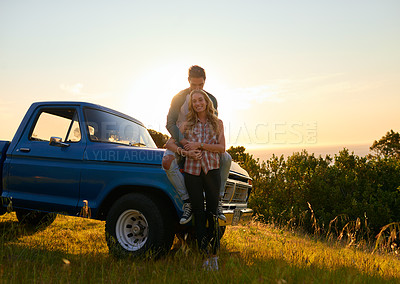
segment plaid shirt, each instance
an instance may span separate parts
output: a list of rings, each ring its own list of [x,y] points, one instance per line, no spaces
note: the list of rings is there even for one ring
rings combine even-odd
[[[196,160],[186,157],[184,169],[185,172],[190,174],[199,176],[202,169],[205,174],[207,174],[209,170],[218,169],[219,167],[220,158],[219,153],[202,150],[202,157],[200,160]],[[218,144],[218,140],[215,131],[212,130],[211,126],[208,122],[203,123],[198,119],[196,124],[194,125],[193,130],[188,132],[186,139],[191,142],[198,142],[208,144]]]

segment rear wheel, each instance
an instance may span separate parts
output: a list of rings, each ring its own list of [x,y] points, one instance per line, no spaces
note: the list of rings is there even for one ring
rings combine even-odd
[[[106,220],[106,238],[110,253],[118,257],[134,256],[132,257],[143,256],[153,257],[166,253],[171,248],[174,236],[174,227],[170,218],[170,214],[148,196],[137,193],[132,193],[122,197],[115,202],[108,213]]]
[[[17,209],[16,211],[16,215],[19,222],[23,224],[29,225],[35,227],[46,227],[53,223],[56,218],[57,214],[55,213],[51,213],[21,209]]]

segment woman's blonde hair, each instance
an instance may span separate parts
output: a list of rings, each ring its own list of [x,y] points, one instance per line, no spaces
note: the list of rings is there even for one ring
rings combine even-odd
[[[197,93],[202,94],[204,99],[206,102],[206,110],[205,110],[207,118],[210,124],[211,124],[212,129],[212,131],[213,129],[218,136],[220,132],[219,125],[219,120],[217,116],[216,115],[216,109],[215,109],[211,100],[205,91],[201,90],[193,90],[190,94],[190,96],[188,108],[188,113],[186,117],[186,121],[187,121],[185,129],[185,133],[187,130],[188,132],[192,131],[194,127],[197,122],[197,114],[193,108],[192,98],[195,93]]]

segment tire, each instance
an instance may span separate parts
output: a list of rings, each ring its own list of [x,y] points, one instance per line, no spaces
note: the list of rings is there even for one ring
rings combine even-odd
[[[149,197],[145,195],[137,193],[133,193],[122,196],[112,206],[107,216],[105,229],[107,245],[111,254],[117,257],[146,257],[150,258],[159,256],[168,252],[172,245],[174,237],[174,228],[173,223],[168,212]]]
[[[48,226],[53,223],[56,218],[57,214],[55,213],[51,213],[21,209],[17,209],[16,211],[16,215],[18,220],[21,224],[24,224],[35,227],[39,227],[43,228]]]

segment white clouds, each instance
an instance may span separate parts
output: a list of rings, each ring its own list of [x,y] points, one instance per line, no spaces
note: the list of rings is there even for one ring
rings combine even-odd
[[[60,89],[65,92],[71,95],[78,96],[79,96],[83,95],[82,91],[83,87],[83,84],[79,83],[77,83],[72,85],[60,84]]]
[[[269,106],[278,104],[281,107],[284,103],[290,104],[300,98],[304,101],[310,100],[314,100],[315,96],[321,96],[337,94],[344,91],[348,93],[356,87],[353,83],[348,81],[344,74],[327,74],[325,75],[311,76],[296,78],[283,79],[271,81],[264,85],[253,86],[228,90],[222,92],[224,95],[222,99],[223,103],[226,103],[232,107],[243,110],[259,106],[267,102]]]
[[[290,101],[292,97],[295,97],[299,95],[305,96],[314,94],[316,90],[326,89],[327,86],[331,87],[332,83],[340,74],[332,74],[328,75],[312,76],[302,78],[288,79],[284,79],[269,81],[263,85],[251,86],[243,88],[229,89],[221,89],[216,91],[216,95],[220,104],[220,106],[227,105],[231,108],[239,110],[251,109],[253,107],[264,103],[281,104]]]
[[[82,83],[78,83],[70,85],[63,83],[59,85],[60,89],[64,94],[65,95],[60,96],[59,99],[70,100],[88,101],[88,102],[101,104],[105,106],[111,107],[112,107],[112,105],[110,106],[110,98],[114,97],[118,94],[101,93],[89,92],[82,90],[84,89],[84,85]]]
[[[284,101],[281,91],[276,86],[272,85],[267,85],[263,86],[257,86],[245,88],[240,88],[232,91],[235,97],[239,99],[240,104],[240,108],[250,108],[252,104],[258,104],[268,102],[280,103]]]
[[[223,109],[238,110],[249,109],[253,107],[254,105],[258,105],[266,102],[275,103],[281,103],[285,101],[283,94],[284,90],[280,89],[277,85],[270,84],[272,85],[257,86],[242,88],[222,90],[215,92],[216,96],[219,102],[219,106]]]

